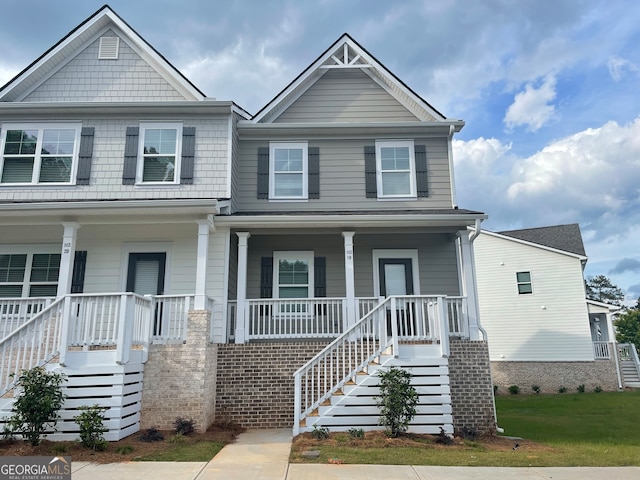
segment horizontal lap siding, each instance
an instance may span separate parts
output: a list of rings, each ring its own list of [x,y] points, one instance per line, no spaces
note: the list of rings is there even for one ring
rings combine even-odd
[[[238,207],[240,211],[311,211],[372,209],[379,210],[397,210],[407,208],[430,208],[439,209],[452,207],[448,151],[446,138],[415,138],[415,144],[426,144],[429,197],[413,200],[401,201],[380,201],[374,198],[366,198],[365,184],[364,145],[374,145],[376,139],[340,140],[318,140],[308,139],[309,146],[319,146],[320,158],[320,198],[303,202],[275,202],[263,199],[257,199],[257,159],[259,147],[268,146],[269,141],[240,141],[237,189],[234,193],[238,198]],[[304,140],[299,138],[280,138],[277,140]]]
[[[488,332],[491,361],[593,361],[593,352],[585,297],[581,263],[579,259],[483,234],[475,240],[475,253],[481,321]],[[531,271],[533,294],[520,295],[517,290],[516,272]]]
[[[293,123],[316,122],[397,122],[418,121],[417,117],[408,110],[366,74],[360,70],[329,70],[298,99],[277,118],[275,122]]]

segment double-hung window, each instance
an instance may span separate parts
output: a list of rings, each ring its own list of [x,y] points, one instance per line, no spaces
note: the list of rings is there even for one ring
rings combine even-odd
[[[140,124],[140,131],[137,174],[138,183],[150,183],[155,184],[178,183],[180,178],[180,161],[182,137],[182,124],[169,124],[157,123],[155,124]]]
[[[413,141],[376,141],[376,156],[377,186],[378,198],[399,198],[416,197],[416,175],[414,153],[414,145]]]
[[[519,294],[532,294],[532,286],[531,273],[527,271],[528,272],[516,272],[516,276],[518,291]]]
[[[300,251],[302,252],[274,252],[274,298],[309,298],[313,296],[314,287],[313,283],[314,277],[314,252]]]
[[[60,259],[60,254],[52,253],[36,253],[32,254],[22,253],[0,254],[0,298],[15,297],[52,297],[56,295],[59,275]]]
[[[270,186],[269,190],[271,199],[308,199],[308,146],[306,142],[302,143],[271,143],[270,147],[269,180]]]
[[[0,184],[68,184],[72,183],[77,162],[81,128],[79,124],[7,124],[2,127],[0,169]]]

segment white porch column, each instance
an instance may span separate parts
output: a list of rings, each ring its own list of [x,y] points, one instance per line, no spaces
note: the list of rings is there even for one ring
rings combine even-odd
[[[462,280],[463,293],[467,300],[467,310],[469,325],[469,335],[471,340],[479,340],[479,307],[477,293],[476,275],[473,248],[472,244],[469,239],[470,232],[467,230],[457,231],[459,242],[459,246]]]
[[[235,343],[245,343],[248,339],[248,319],[246,313],[246,300],[248,257],[248,239],[250,236],[250,232],[236,232],[237,236],[239,237],[238,250],[237,279],[237,289],[236,293],[237,299],[236,320]]]
[[[75,222],[66,222],[62,224],[64,228],[61,254],[57,292],[56,296],[61,297],[71,293],[72,279],[76,245],[77,231],[81,226]]]
[[[355,294],[354,258],[354,248],[353,239],[355,232],[349,231],[345,231],[341,233],[344,238],[345,271],[346,299],[346,319],[344,327],[346,330],[357,321],[357,314]]]
[[[194,310],[206,310],[206,290],[207,282],[206,275],[208,263],[209,237],[209,231],[214,228],[213,220],[208,218],[207,220],[197,220],[198,228],[197,253],[196,278]]]

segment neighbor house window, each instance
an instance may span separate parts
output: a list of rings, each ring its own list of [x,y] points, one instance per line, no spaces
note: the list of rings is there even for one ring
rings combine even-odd
[[[81,126],[77,124],[62,124],[38,125],[30,124],[28,125],[3,125],[1,138],[0,183],[5,184],[70,184],[73,177],[73,171],[77,162]]]
[[[314,276],[313,272],[314,264],[314,256],[313,252],[274,252],[274,298],[309,298],[313,296],[314,287],[313,282]]]
[[[140,124],[141,141],[139,143],[139,156],[137,177],[139,183],[178,183],[180,176],[178,170],[180,166],[179,158],[181,153],[182,125],[178,124]]]
[[[270,143],[270,158],[273,160],[269,162],[270,169],[269,176],[270,187],[269,190],[271,199],[308,199],[308,148],[307,143]]]
[[[376,141],[377,192],[379,198],[403,198],[416,196],[416,179],[414,153],[414,145],[413,141]]]
[[[518,290],[518,294],[532,294],[532,287],[531,276],[530,272],[517,272],[516,274]]]
[[[35,254],[0,254],[0,298],[15,297],[51,297],[56,295],[59,275],[60,259],[60,254],[39,253]]]

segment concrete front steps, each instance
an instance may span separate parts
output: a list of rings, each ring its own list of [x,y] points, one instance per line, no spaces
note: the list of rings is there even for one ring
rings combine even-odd
[[[623,360],[621,363],[621,368],[625,386],[633,388],[640,388],[640,372],[638,372],[638,368],[633,360]]]
[[[352,428],[360,428],[366,431],[384,429],[379,423],[380,417],[379,409],[376,405],[376,396],[380,393],[379,378],[376,374],[379,370],[394,367],[402,368],[410,372],[412,385],[417,391],[419,398],[416,415],[410,424],[408,431],[412,433],[429,434],[439,434],[442,427],[447,434],[453,434],[453,424],[449,378],[448,360],[439,356],[439,345],[407,345],[401,346],[399,357],[382,356],[378,362],[370,364],[365,372],[360,373],[353,384],[344,385],[343,391],[334,395],[303,421],[300,431],[312,431],[314,426],[327,428],[331,431],[347,431]]]

